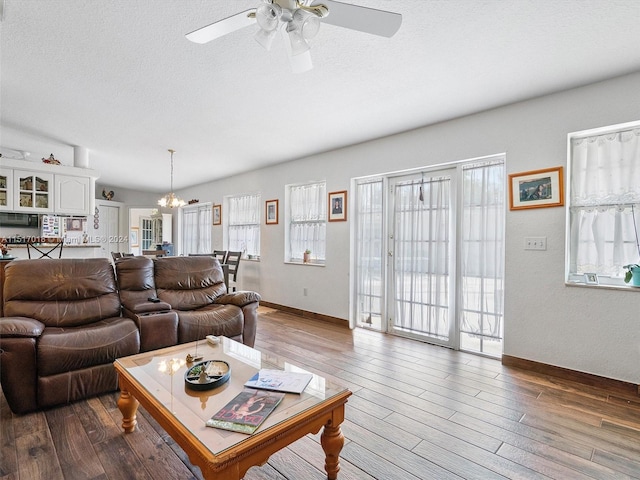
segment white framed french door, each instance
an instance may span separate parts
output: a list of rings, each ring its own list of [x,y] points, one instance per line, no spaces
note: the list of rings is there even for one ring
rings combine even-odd
[[[499,357],[502,352],[504,273],[505,155],[495,155],[429,170],[393,173],[352,180],[351,293],[350,326],[374,329],[466,351]]]
[[[456,218],[456,168],[424,172],[392,178],[389,183],[388,252],[389,260],[388,279],[389,331],[399,335],[417,337],[433,343],[451,347],[456,347],[455,320],[456,270],[455,266],[456,254],[455,232]]]

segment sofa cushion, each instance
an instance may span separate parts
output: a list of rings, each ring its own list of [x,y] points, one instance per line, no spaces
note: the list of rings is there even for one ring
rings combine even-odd
[[[5,268],[4,301],[4,315],[8,316],[32,318],[52,327],[69,327],[87,324],[103,319],[120,315],[121,307],[118,295],[113,267],[107,258],[94,258],[92,259],[39,259],[10,262]]]
[[[197,310],[183,311],[177,311],[179,317],[178,332],[178,339],[179,343],[184,343],[204,338],[207,335],[222,335],[231,338],[242,338],[244,326],[244,316],[241,308],[231,305],[210,305]]]
[[[154,259],[155,271],[155,285],[158,298],[170,304],[174,310],[194,310],[213,303],[215,299],[226,293],[226,288],[223,271],[217,259],[213,257],[163,257]]]
[[[138,329],[132,319],[115,317],[102,320],[93,324],[80,327],[72,327],[60,328],[54,327],[46,328],[40,337],[37,346],[37,367],[39,376],[46,376],[91,367],[96,365],[112,363],[117,358],[138,353],[140,346]]]
[[[138,256],[140,257],[124,257],[116,260],[115,267],[118,287],[121,301],[124,307],[137,313],[143,313],[149,311],[158,311],[157,305],[149,305],[148,298],[156,296],[154,277],[154,265],[152,259]],[[164,304],[164,309],[172,308]],[[142,304],[146,304],[143,308]]]

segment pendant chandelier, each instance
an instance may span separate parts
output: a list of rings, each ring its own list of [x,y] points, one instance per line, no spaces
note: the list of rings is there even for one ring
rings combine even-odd
[[[173,191],[173,155],[176,151],[172,149],[168,149],[171,155],[171,176],[170,193],[158,200],[158,205],[162,207],[175,208],[183,206],[187,203],[175,195]]]

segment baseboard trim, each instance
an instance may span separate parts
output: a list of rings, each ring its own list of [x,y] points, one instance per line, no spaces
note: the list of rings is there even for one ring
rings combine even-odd
[[[295,315],[305,318],[317,320],[341,326],[348,328],[348,321],[340,318],[317,313],[307,311],[300,309],[277,304],[261,300],[259,305],[276,309]]]
[[[502,364],[506,366],[518,368],[535,372],[541,374],[555,377],[611,391],[640,396],[640,385],[577,371],[524,359],[507,355],[502,355]]]

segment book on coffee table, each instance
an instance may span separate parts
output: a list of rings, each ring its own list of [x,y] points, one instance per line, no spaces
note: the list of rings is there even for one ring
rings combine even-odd
[[[244,384],[246,387],[290,393],[302,393],[313,377],[311,373],[294,372],[270,369],[262,369]]]
[[[257,429],[277,406],[285,396],[285,393],[267,391],[252,389],[245,389],[211,417],[206,423],[207,426],[241,433],[250,434],[254,433]]]

